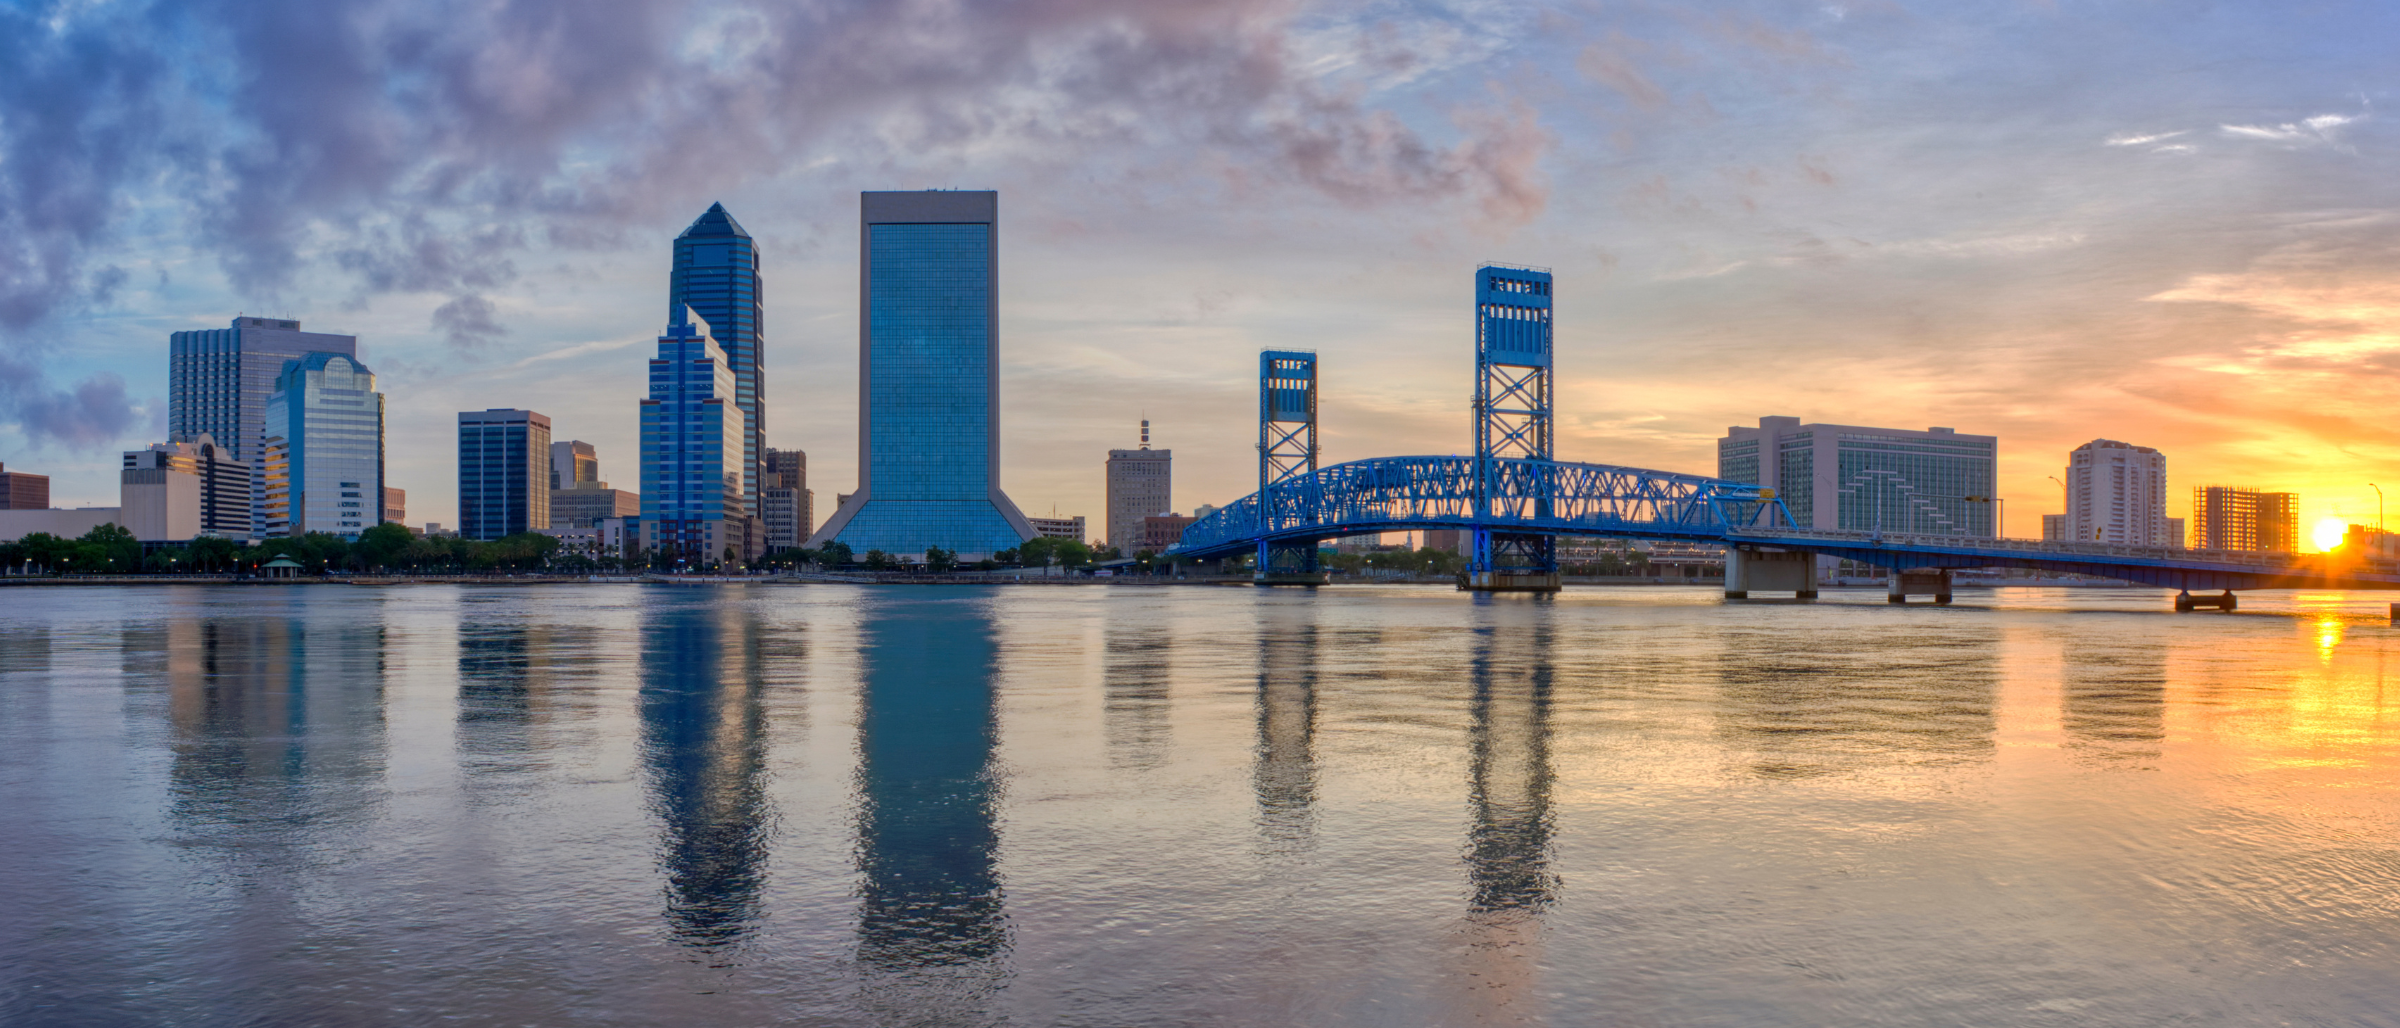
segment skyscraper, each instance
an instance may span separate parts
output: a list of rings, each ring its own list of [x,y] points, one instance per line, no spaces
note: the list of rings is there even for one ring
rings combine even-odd
[[[1143,519],[1172,511],[1172,450],[1151,450],[1148,420],[1141,421],[1140,449],[1111,449],[1106,464],[1106,542],[1127,557],[1145,547]]]
[[[763,407],[763,286],[758,270],[758,257],[753,239],[720,204],[714,204],[675,240],[668,313],[670,321],[678,320],[687,306],[707,327],[734,375],[733,400],[744,415],[744,449],[739,461],[744,496],[755,496],[763,483],[765,453]]]
[[[681,308],[658,342],[658,356],[650,361],[650,396],[640,402],[641,458],[641,546],[698,564],[720,560],[729,548],[739,560],[755,556],[763,537],[750,514],[741,465],[745,435],[742,411],[734,401],[736,381],[727,356],[713,339],[709,325],[689,308]]]
[[[265,436],[263,441],[266,535],[295,537],[312,532],[324,532],[352,539],[380,520],[384,472],[385,403],[372,372],[353,358],[337,352],[320,352],[287,362],[266,405]]]
[[[1012,549],[1035,533],[1000,487],[997,309],[997,194],[993,192],[929,191],[862,193],[860,486],[807,544],[819,548],[837,539],[859,553],[917,554],[936,546],[970,556]]]
[[[2166,480],[2165,458],[2157,449],[2099,438],[2070,452],[2065,478],[2067,508],[2060,531],[2063,539],[2144,546],[2182,546],[2182,522],[2165,516]]]
[[[357,357],[356,336],[303,332],[299,321],[244,316],[233,319],[228,329],[174,332],[171,336],[168,429],[171,441],[194,441],[206,433],[235,460],[248,464],[252,474],[251,537],[266,535],[265,462],[266,407],[286,364],[318,352]]]
[[[457,414],[460,536],[472,540],[491,540],[551,527],[550,504],[551,419],[529,410],[491,409]]]

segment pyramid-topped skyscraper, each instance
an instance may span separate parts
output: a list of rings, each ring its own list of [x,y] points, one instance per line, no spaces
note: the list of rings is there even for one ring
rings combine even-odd
[[[723,351],[734,376],[735,402],[743,414],[742,495],[756,496],[763,481],[766,448],[763,413],[763,289],[756,247],[751,237],[720,203],[715,203],[675,240],[668,310],[669,322],[680,322],[687,308],[705,322],[713,339]]]

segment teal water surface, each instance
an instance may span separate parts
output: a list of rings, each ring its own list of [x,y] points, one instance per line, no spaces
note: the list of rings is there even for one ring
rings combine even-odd
[[[1817,603],[1725,602],[1706,590],[1592,587],[1546,598],[1390,588],[674,586],[464,587],[426,585],[0,589],[0,1025],[2400,1025],[2400,633],[2371,594],[2248,593],[2238,614],[2175,614],[2150,590],[1962,591],[1957,605],[1890,607],[1879,592],[1831,593]]]

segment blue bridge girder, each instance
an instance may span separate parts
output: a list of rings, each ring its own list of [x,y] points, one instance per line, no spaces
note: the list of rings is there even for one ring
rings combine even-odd
[[[1689,541],[1756,549],[1803,550],[1892,569],[2010,567],[2089,575],[2186,590],[2293,588],[2400,589],[2400,563],[2311,554],[2183,550],[2077,542],[2042,542],[1955,535],[1905,535],[1797,529],[1781,501],[1758,486],[1707,477],[1618,466],[1535,460],[1492,460],[1488,465],[1496,485],[1487,516],[1476,513],[1477,459],[1471,456],[1410,456],[1353,461],[1294,476],[1213,512],[1187,528],[1169,555],[1204,560],[1249,552],[1263,542],[1289,544],[1376,532],[1476,528],[1514,533]]]
[[[1584,535],[1721,542],[1730,528],[1790,526],[1789,512],[1757,486],[1698,476],[1605,465],[1518,459],[1488,460],[1488,515],[1477,515],[1477,458],[1470,456],[1411,456],[1368,459],[1330,466],[1285,480],[1228,505],[1187,527],[1171,554],[1200,560],[1249,550],[1261,542],[1297,542],[1384,531],[1485,528],[1540,535]]]

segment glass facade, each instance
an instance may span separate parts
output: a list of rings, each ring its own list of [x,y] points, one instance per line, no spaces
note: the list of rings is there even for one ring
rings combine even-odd
[[[870,550],[913,555],[933,546],[964,553],[988,553],[1015,547],[1032,534],[997,489],[993,231],[990,218],[876,218],[874,206],[878,197],[901,197],[893,204],[922,203],[926,208],[995,210],[993,193],[933,193],[929,194],[866,194],[864,307],[863,503],[837,514],[825,531],[860,554]]]
[[[1916,534],[1957,534],[1992,537],[1996,455],[1993,443],[1977,439],[1934,440],[1919,437],[1846,432],[1838,436],[1840,515],[1838,529]]]
[[[551,422],[546,416],[528,410],[496,409],[458,414],[459,532],[466,539],[491,540],[550,527],[550,498]]]
[[[266,534],[287,537],[322,531],[353,540],[381,520],[384,474],[385,401],[370,370],[346,354],[312,353],[286,364],[267,403],[263,469]]]
[[[257,537],[265,532],[264,495],[266,407],[286,364],[317,352],[356,357],[356,336],[303,332],[297,320],[238,317],[225,329],[187,331],[171,333],[168,405],[168,439],[188,443],[205,435],[249,467],[252,479],[248,534]]]
[[[734,387],[730,396],[743,416],[743,450],[737,463],[744,477],[742,493],[755,496],[764,484],[766,452],[763,411],[763,283],[758,271],[759,259],[753,239],[720,204],[715,204],[675,239],[668,314],[671,322],[687,307],[705,322],[733,375]]]
[[[641,516],[658,549],[710,557],[711,523],[742,518],[748,514],[742,467],[744,424],[742,410],[733,401],[736,380],[726,356],[712,336],[710,326],[687,308],[658,340],[657,357],[650,362],[649,397],[641,401]],[[718,539],[727,529],[716,525]]]

